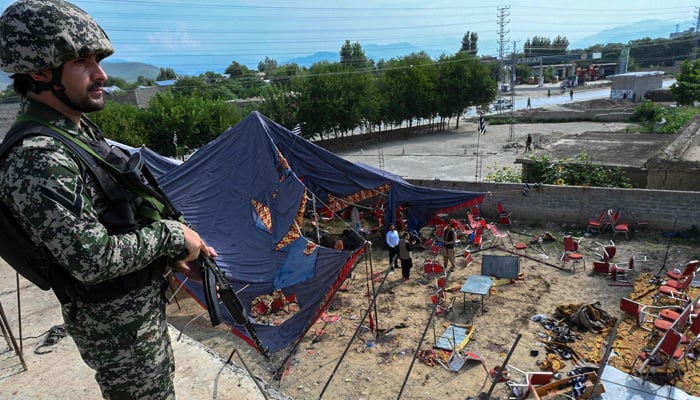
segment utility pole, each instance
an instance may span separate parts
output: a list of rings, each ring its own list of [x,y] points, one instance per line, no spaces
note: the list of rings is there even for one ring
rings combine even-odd
[[[511,113],[508,142],[512,142],[514,139],[514,125],[515,99],[515,86],[517,78],[516,74],[517,66],[516,60],[517,46],[517,41],[513,41],[512,61],[511,68]],[[517,152],[517,146],[516,149]]]
[[[693,41],[694,43],[692,51],[691,60],[694,61],[697,59],[698,36],[698,30],[700,30],[700,10],[697,6],[696,8],[697,12],[696,23],[695,31],[693,33]]]
[[[498,34],[499,40],[498,38],[499,51],[498,58],[500,63],[498,97],[501,98],[501,83],[505,81],[504,73],[503,66],[504,68],[503,62],[505,53],[505,49],[507,41],[506,36],[510,31],[505,29],[506,25],[511,21],[507,19],[510,15],[510,6],[505,6],[503,7],[498,7],[497,10],[498,26],[499,24]]]

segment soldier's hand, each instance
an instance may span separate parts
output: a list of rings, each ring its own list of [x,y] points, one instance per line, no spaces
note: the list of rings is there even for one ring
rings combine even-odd
[[[201,267],[197,261],[200,254],[211,257],[215,257],[218,255],[212,247],[206,245],[197,232],[183,224],[182,226],[185,239],[185,244],[188,254],[184,259],[175,262],[175,268],[189,278],[198,281],[202,281],[202,276]]]

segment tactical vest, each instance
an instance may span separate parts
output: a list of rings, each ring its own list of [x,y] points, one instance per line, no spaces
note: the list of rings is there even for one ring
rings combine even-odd
[[[32,136],[49,136],[62,142],[79,158],[87,169],[93,174],[109,201],[109,208],[98,217],[110,235],[134,232],[141,227],[161,219],[162,201],[158,201],[158,195],[144,183],[139,169],[145,167],[138,156],[130,157],[119,149],[112,148],[104,141],[83,142],[60,128],[27,118],[18,117],[18,121],[7,134],[0,146],[0,160],[7,151],[23,139]],[[0,200],[0,255],[19,273],[44,290],[52,289],[62,305],[77,300],[91,303],[106,302],[143,287],[154,280],[161,279],[166,267],[166,257],[161,257],[143,269],[93,285],[87,285],[72,277],[65,268],[61,266],[45,246],[35,245],[14,217],[5,203]]]

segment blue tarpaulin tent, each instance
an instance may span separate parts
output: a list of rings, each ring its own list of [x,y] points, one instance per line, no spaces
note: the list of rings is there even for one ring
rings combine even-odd
[[[389,189],[389,204],[410,204],[409,211],[417,215],[417,223],[426,219],[425,214],[438,210],[470,205],[482,200],[483,194],[424,188],[411,185],[399,177],[349,162],[305,140],[257,112],[253,112],[234,127],[203,147],[184,163],[167,171],[158,178],[162,187],[189,222],[219,254],[216,260],[245,307],[249,307],[249,318],[257,336],[268,351],[275,352],[285,348],[301,338],[327,307],[333,295],[365,248],[339,250],[318,246],[300,234],[306,202],[312,195],[325,201],[351,197],[359,192]],[[272,324],[255,319],[257,300],[277,290],[296,299],[300,309],[280,324]],[[187,288],[204,305],[201,285],[188,281]],[[223,309],[226,320],[243,338],[250,338]]]
[[[388,223],[395,222],[395,210],[400,206],[406,206],[408,215],[408,228],[418,230],[429,222],[432,215],[438,212],[447,212],[483,202],[484,193],[421,187],[410,184],[399,176],[364,164],[350,162],[298,136],[258,114],[259,118],[265,123],[270,136],[274,141],[295,172],[312,192],[335,211],[361,199],[382,192],[388,193],[388,197],[386,214]],[[357,195],[364,192],[367,196]]]

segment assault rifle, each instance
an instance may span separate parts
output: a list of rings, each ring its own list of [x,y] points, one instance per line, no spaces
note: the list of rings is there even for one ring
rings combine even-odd
[[[200,253],[197,261],[201,269],[203,277],[202,283],[206,306],[213,326],[219,325],[222,321],[222,316],[219,304],[219,297],[236,324],[244,326],[247,332],[261,353],[269,360],[269,352],[260,341],[249,319],[245,308],[218,265],[213,258]],[[164,206],[163,215],[169,218],[176,220],[190,227],[192,227],[185,219],[181,211],[176,208],[149,169],[145,165],[140,169],[151,188],[155,191]]]

